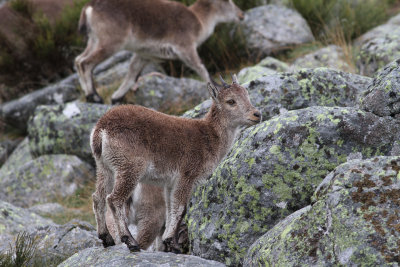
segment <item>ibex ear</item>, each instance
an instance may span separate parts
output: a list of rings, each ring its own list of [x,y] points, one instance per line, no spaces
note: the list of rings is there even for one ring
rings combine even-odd
[[[209,82],[207,85],[208,90],[210,94],[210,95],[215,102],[218,103],[218,98],[219,90],[217,86]]]

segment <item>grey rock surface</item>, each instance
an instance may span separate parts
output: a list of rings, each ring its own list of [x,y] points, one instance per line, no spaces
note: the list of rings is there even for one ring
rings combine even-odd
[[[72,102],[67,104],[48,106],[42,106],[38,107],[28,124],[29,144],[31,153],[35,156],[50,154],[64,154],[75,155],[88,162],[94,163],[90,147],[90,134],[92,129],[97,121],[111,106],[97,104],[77,102]]]
[[[44,155],[37,158],[21,162],[15,161],[9,159],[0,170],[0,198],[22,207],[28,207],[34,204],[46,202],[50,201],[57,197],[65,197],[73,194],[76,190],[87,182],[94,179],[94,171],[93,167],[79,159],[78,157],[70,155]]]
[[[30,207],[29,210],[41,216],[47,216],[60,214],[64,213],[66,209],[61,205],[58,203],[45,203],[43,204],[37,204]]]
[[[396,120],[390,117],[380,117],[354,108],[322,107],[317,106],[288,112],[245,130],[226,158],[217,168],[210,179],[206,183],[195,190],[188,213],[188,229],[194,255],[219,261],[231,266],[240,265],[247,250],[253,242],[287,216],[311,203],[311,197],[319,184],[335,167],[347,161],[347,156],[359,152],[364,159],[379,155],[391,155],[399,146],[400,126]]]
[[[399,222],[400,206],[400,182],[398,178],[400,169],[400,157],[376,157],[365,160],[354,160],[341,165],[328,175],[316,191],[312,205],[293,214],[283,220],[251,246],[244,261],[244,266],[340,266],[397,266],[400,261],[400,252],[399,248],[400,238]]]
[[[256,66],[247,67],[241,70],[240,71],[237,76],[240,84],[245,84],[264,76],[274,74],[276,74],[276,71],[272,69],[258,65],[254,65]]]
[[[43,218],[35,213],[31,212],[26,209],[21,208],[13,205],[2,200],[0,200],[0,241],[1,239],[0,248],[0,253],[9,249],[11,244],[14,242],[14,237],[19,233],[24,231],[30,234],[34,233],[38,227],[55,224],[51,220]]]
[[[101,240],[97,238],[97,233],[95,228],[89,223],[77,220],[73,220],[68,223],[63,225],[50,225],[39,228],[31,235],[39,240],[36,254],[41,257],[43,263],[47,265],[46,263],[61,262],[78,252],[87,248],[98,247],[102,246]],[[83,266],[81,265],[73,265],[76,266]]]
[[[356,63],[360,73],[367,76],[374,76],[377,71],[384,66],[400,57],[400,15],[393,18],[387,23],[374,28],[357,39],[355,43],[355,48],[359,50]]]
[[[8,158],[12,152],[17,146],[21,141],[20,139],[15,139],[17,140],[5,140],[0,142],[0,168]]]
[[[33,92],[15,100],[5,103],[0,106],[0,115],[5,121],[7,123],[21,130],[25,131],[27,126],[27,122],[29,118],[34,112],[37,106],[42,105],[59,104],[74,100],[78,98],[80,94],[77,88],[78,84],[78,76],[75,74],[55,84]]]
[[[349,64],[345,60],[345,56],[342,48],[338,46],[334,45],[330,45],[320,49],[316,51],[298,58],[294,61],[290,69],[292,71],[299,70],[303,68],[315,68],[324,67],[332,69],[340,70],[346,72],[351,72],[352,70]]]
[[[391,116],[399,118],[400,114],[400,59],[389,64],[381,71],[371,83],[365,93],[365,97],[361,99],[361,106],[364,110],[369,111],[379,116]]]
[[[118,245],[107,248],[88,248],[74,255],[59,265],[59,267],[76,266],[116,267],[123,266],[148,267],[152,266],[179,267],[185,267],[190,266],[194,267],[201,266],[226,266],[218,262],[205,260],[195,256],[158,252],[150,252],[130,253],[125,245]]]
[[[280,73],[262,77],[243,85],[248,89],[251,101],[256,107],[262,111],[263,120],[267,120],[272,117],[288,111],[314,106],[330,106],[357,107],[360,99],[366,91],[372,79],[367,77],[357,75],[335,70],[323,68],[302,70],[292,73]],[[185,113],[184,116],[198,118],[205,115],[211,105],[211,101],[207,100],[193,109]]]
[[[127,102],[136,104],[171,114],[179,114],[195,106],[199,103],[207,99],[209,95],[205,81],[204,83],[197,80],[186,78],[175,78],[167,76],[143,76],[145,77],[138,82],[138,90],[135,92],[129,93],[126,97]]]
[[[250,52],[253,58],[258,58],[266,56],[273,52],[286,49],[288,46],[306,43],[314,41],[313,35],[307,23],[298,12],[281,5],[265,5],[248,10],[245,14],[245,18],[243,22],[241,22],[241,30],[243,33],[246,43],[247,48]]]

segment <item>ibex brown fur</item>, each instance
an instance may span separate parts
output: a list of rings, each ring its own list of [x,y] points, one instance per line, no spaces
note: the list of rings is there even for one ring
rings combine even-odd
[[[218,23],[224,22],[237,21],[243,17],[243,12],[230,0],[198,0],[189,7],[177,2],[164,0],[93,0],[83,8],[79,24],[80,29],[88,31],[88,43],[84,52],[76,58],[75,63],[79,76],[80,83],[88,101],[93,102],[103,102],[102,98],[98,95],[93,85],[92,70],[99,63],[119,50],[127,49],[136,52],[131,62],[127,76],[117,91],[112,94],[112,103],[119,103],[130,88],[135,85],[139,75],[144,66],[150,61],[157,61],[161,59],[179,59],[199,74],[202,79],[209,82],[209,75],[198,55],[196,48],[209,37]]]
[[[139,183],[132,195],[128,200],[127,209],[128,224],[136,227],[136,239],[141,249],[147,250],[152,245],[152,250],[159,251],[163,250],[162,235],[164,230],[166,214],[166,207],[162,188],[161,187],[148,184]],[[115,243],[120,243],[121,238],[118,233],[114,219],[111,210],[107,208],[106,217],[106,225]]]
[[[91,146],[97,168],[97,179],[96,190],[93,195],[94,211],[96,217],[99,237],[106,247],[114,243],[105,223],[106,202],[112,212],[121,241],[126,244],[131,251],[139,251],[139,245],[128,230],[126,206],[131,195],[139,182],[158,185],[163,187],[167,210],[166,217],[166,228],[162,238],[167,251],[179,252],[176,246],[176,232],[183,217],[194,186],[199,182],[208,178],[222,159],[230,149],[240,128],[258,123],[261,119],[260,112],[251,105],[247,90],[238,84],[236,76],[233,76],[233,82],[230,86],[224,82],[222,86],[213,82],[207,85],[214,103],[204,119],[188,119],[168,115],[139,106],[125,105],[116,107],[107,112],[97,123],[91,134]]]

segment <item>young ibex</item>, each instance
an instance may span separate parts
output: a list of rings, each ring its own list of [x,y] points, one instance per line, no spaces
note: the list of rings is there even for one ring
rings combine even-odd
[[[88,31],[88,43],[84,52],[75,59],[75,63],[79,76],[81,86],[85,93],[87,101],[94,102],[103,102],[102,98],[98,95],[94,87],[92,75],[93,68],[103,60],[119,50],[127,49],[135,52],[130,64],[129,71],[120,87],[112,96],[112,104],[119,103],[130,88],[135,85],[139,75],[144,66],[150,61],[157,61],[161,59],[179,59],[199,74],[202,79],[209,82],[209,75],[197,53],[197,47],[209,37],[218,23],[236,21],[243,18],[243,12],[230,0],[198,0],[189,7],[177,2],[162,0],[93,0],[82,9],[79,25],[80,32]]]
[[[199,182],[208,178],[222,159],[230,149],[240,128],[258,123],[261,119],[261,113],[251,105],[247,90],[239,85],[235,74],[232,78],[233,82],[230,86],[224,82],[220,86],[214,82],[207,84],[213,103],[210,110],[203,119],[187,119],[168,115],[139,106],[125,105],[116,107],[107,112],[97,123],[91,134],[91,146],[97,168],[97,177],[96,190],[93,196],[94,209],[99,237],[106,247],[114,243],[105,223],[106,202],[112,212],[121,241],[126,244],[131,251],[137,251],[141,248],[129,231],[126,223],[127,219],[126,204],[139,182],[158,185],[163,187],[167,210],[165,230],[162,237],[166,251],[179,252],[176,245],[177,230],[183,217],[194,186]]]

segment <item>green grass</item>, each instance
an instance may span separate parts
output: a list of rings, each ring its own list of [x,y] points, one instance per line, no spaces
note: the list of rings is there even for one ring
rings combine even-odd
[[[17,235],[14,246],[10,244],[10,249],[6,252],[0,255],[0,267],[11,267],[30,266],[34,257],[38,244],[38,240],[33,238],[26,232],[22,232]],[[34,266],[40,266],[39,264]]]
[[[356,38],[372,28],[385,22],[388,18],[390,8],[398,1],[388,0],[315,0],[311,1],[307,0],[290,0],[290,6],[297,10],[307,21],[311,28],[315,37],[321,41],[335,42],[332,39],[332,32],[336,32],[338,27],[342,29],[343,35],[348,42]]]
[[[92,199],[91,195],[95,190],[95,181],[88,181],[83,187],[78,189],[73,195],[66,197],[62,198],[62,197],[54,199],[54,201],[60,204],[67,209],[63,213],[46,216],[43,216],[52,219],[56,223],[61,225],[67,223],[73,219],[77,219],[89,222],[94,226],[96,226],[95,216],[92,207]]]

